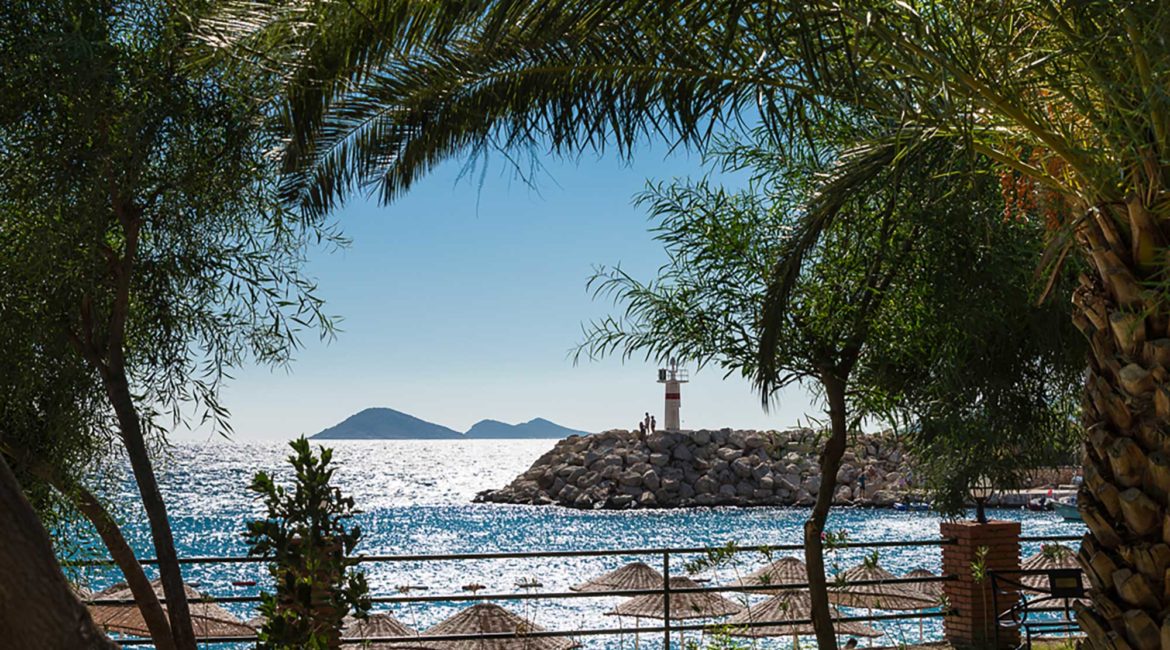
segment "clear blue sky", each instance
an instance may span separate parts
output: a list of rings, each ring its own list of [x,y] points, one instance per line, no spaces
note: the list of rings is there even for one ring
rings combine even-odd
[[[368,406],[388,406],[461,431],[484,417],[513,423],[541,416],[578,429],[631,428],[648,409],[662,417],[663,387],[655,382],[655,366],[640,361],[583,362],[574,368],[568,352],[582,339],[581,324],[614,310],[611,304],[593,301],[584,286],[595,265],[619,265],[647,281],[666,260],[662,247],[651,239],[647,214],[631,202],[647,181],[701,176],[705,171],[697,154],[644,145],[629,164],[612,155],[588,155],[575,162],[546,156],[535,190],[517,177],[498,154],[489,158],[486,175],[464,174],[465,160],[443,164],[390,206],[359,198],[350,201],[335,217],[353,245],[340,251],[313,250],[308,274],[317,278],[329,312],[343,317],[339,338],[327,344],[309,336],[290,370],[244,367],[223,393],[238,439],[273,439],[314,433]],[[717,368],[697,373],[683,390],[683,427],[783,428],[818,412],[799,388],[783,394],[780,407],[765,415],[746,381],[723,380]],[[207,437],[199,431],[178,437]],[[743,179],[725,178],[730,186]]]

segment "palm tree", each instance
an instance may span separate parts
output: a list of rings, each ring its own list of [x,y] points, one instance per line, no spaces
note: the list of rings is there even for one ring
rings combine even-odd
[[[374,186],[388,200],[437,161],[468,149],[543,144],[558,152],[613,146],[630,153],[640,137],[663,134],[682,142],[700,142],[720,120],[757,118],[795,143],[810,120],[861,112],[902,126],[901,135],[841,154],[842,173],[830,178],[791,243],[809,251],[838,214],[831,199],[862,183],[908,144],[935,137],[955,140],[998,163],[1008,197],[1046,212],[1054,233],[1046,263],[1055,269],[1074,251],[1088,262],[1074,297],[1074,322],[1091,343],[1083,412],[1086,435],[1082,512],[1090,531],[1079,554],[1093,582],[1092,607],[1078,619],[1095,645],[1155,646],[1169,598],[1162,590],[1170,555],[1160,551],[1170,497],[1170,462],[1164,430],[1170,414],[1167,368],[1170,364],[1170,307],[1165,268],[1170,97],[1164,90],[1170,66],[1170,6],[1157,0],[1111,1],[1002,0],[998,2],[855,0],[537,2],[510,0],[431,4],[389,0],[353,0],[340,9],[329,3],[235,5],[206,27],[204,43],[229,46],[285,76],[287,90],[278,112],[293,135],[285,152],[285,198],[310,211],[326,211],[350,190]],[[776,269],[769,289],[757,384],[766,398],[779,379],[769,361],[799,263]]]

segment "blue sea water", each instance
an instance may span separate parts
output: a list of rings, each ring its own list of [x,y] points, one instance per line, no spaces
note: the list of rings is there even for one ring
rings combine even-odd
[[[420,554],[639,548],[800,544],[806,508],[723,508],[680,510],[578,511],[561,508],[470,503],[476,492],[505,485],[553,444],[545,440],[476,440],[472,441],[328,441],[335,451],[336,485],[353,497],[363,512],[357,519],[365,534],[358,551],[367,554]],[[262,505],[246,490],[253,474],[261,469],[275,474],[279,481],[291,482],[286,443],[214,443],[179,443],[158,470],[180,556],[243,556],[248,551],[242,537],[246,520],[262,515]],[[559,591],[636,559],[659,565],[661,558],[609,557],[372,563],[363,565],[374,595],[394,596],[399,585],[427,585],[426,595],[459,594],[466,583],[482,583],[485,593],[518,593],[517,580],[536,579],[546,591]],[[828,528],[845,531],[852,542],[938,539],[939,518],[930,513],[861,509],[834,509]],[[616,626],[620,621],[606,614],[620,599],[606,597],[597,599],[501,602],[548,628],[567,629]],[[207,594],[218,596],[254,596],[260,587],[234,587],[233,582],[253,580],[264,586],[265,570],[258,564],[186,565],[185,578]],[[993,517],[1021,521],[1025,536],[1083,534],[1083,524],[1065,522],[1053,514],[994,509]],[[898,575],[915,568],[940,569],[939,546],[881,548],[880,565]],[[393,613],[412,627],[425,628],[458,611],[465,603],[395,605]],[[760,553],[742,553],[734,563],[698,574],[713,584],[729,582],[766,562]],[[125,532],[141,556],[153,556],[144,517],[132,507],[125,511]],[[878,642],[888,646],[920,639],[919,622],[879,623],[886,636]],[[78,577],[98,590],[120,577],[109,568],[89,568]],[[842,549],[832,553],[827,562],[842,569],[858,564],[869,549]],[[587,647],[632,646],[632,637],[585,639]],[[127,481],[113,497],[117,503],[136,504],[136,489]],[[942,636],[938,619],[927,619],[922,630],[928,640]],[[244,620],[253,616],[249,604],[227,606]],[[679,557],[671,572],[682,572],[686,557]],[[1023,553],[1037,552],[1039,544],[1027,544]]]

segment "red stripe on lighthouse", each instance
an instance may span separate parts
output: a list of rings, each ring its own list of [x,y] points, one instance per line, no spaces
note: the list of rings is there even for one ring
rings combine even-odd
[[[665,396],[666,399],[672,399],[679,400],[681,394],[679,393],[666,393]]]

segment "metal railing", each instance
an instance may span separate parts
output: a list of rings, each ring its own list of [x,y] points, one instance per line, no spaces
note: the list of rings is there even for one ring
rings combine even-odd
[[[597,592],[567,591],[374,596],[369,600],[382,604],[439,603],[581,599],[662,595],[662,625],[636,628],[615,627],[497,633],[380,637],[341,640],[343,644],[380,643],[417,643],[421,636],[428,641],[447,641],[559,637],[582,637],[615,636],[631,633],[663,635],[664,648],[670,648],[671,635],[680,632],[711,632],[723,626],[709,623],[682,623],[671,620],[671,596],[695,593],[768,592],[786,589],[808,589],[808,583],[671,587],[672,557],[707,555],[733,550],[737,553],[803,551],[803,544],[776,545],[576,550],[550,551],[417,554],[363,554],[354,558],[359,564],[456,561],[606,557],[625,557],[660,558],[663,578],[662,588]],[[831,550],[922,547],[951,545],[955,540],[939,539],[834,543]],[[883,621],[908,621],[943,617],[948,613],[937,607],[937,611],[922,611],[835,618],[834,623],[859,623]],[[268,563],[269,557],[182,557],[178,563],[188,565]],[[850,586],[918,584],[954,580],[954,575],[886,580],[849,581]],[[211,596],[188,599],[193,603],[239,604],[261,602],[258,596]],[[805,626],[812,623],[811,619],[780,621],[760,620],[737,624],[737,628]],[[1019,538],[1020,544],[1080,541],[1081,535],[1025,536]],[[199,638],[201,644],[245,643],[257,640],[255,635]],[[134,605],[134,599],[95,598],[88,601],[91,605]],[[109,566],[113,560],[81,560],[67,563],[76,566]],[[150,645],[151,639],[125,638],[118,641],[125,646]],[[157,559],[143,559],[141,564],[156,565]],[[841,586],[831,581],[830,587]]]
[[[769,592],[784,589],[807,589],[808,582],[747,585],[680,587],[671,585],[672,559],[681,556],[711,555],[732,550],[736,553],[803,551],[803,544],[745,546],[611,549],[557,551],[360,555],[353,558],[362,564],[381,563],[607,557],[647,558],[650,563],[660,559],[663,578],[662,588],[597,592],[551,591],[422,595],[383,595],[370,597],[373,603],[388,604],[587,599],[660,595],[662,599],[662,625],[636,628],[614,627],[479,634],[425,635],[427,641],[455,641],[477,639],[515,639],[519,638],[616,636],[630,633],[663,635],[663,648],[669,648],[672,634],[695,631],[711,632],[723,627],[712,623],[684,623],[671,619],[672,599],[685,594],[733,592]],[[855,542],[841,542],[831,545],[832,549],[867,549],[942,546],[954,541],[939,538],[922,540]],[[835,623],[915,620],[942,617],[947,613],[940,610],[834,618]],[[211,564],[268,563],[268,557],[189,557],[178,560],[185,565]],[[916,584],[951,580],[951,575],[887,580],[850,581],[850,586]],[[209,596],[189,599],[191,603],[255,603],[261,600],[260,596]],[[344,644],[418,642],[421,636],[343,638]],[[736,628],[805,626],[812,623],[811,619],[781,621],[761,620],[737,624]],[[246,643],[257,640],[256,635],[200,638],[200,644]],[[95,598],[87,602],[93,605],[134,605],[134,599]],[[112,564],[111,560],[83,560],[74,562],[73,566],[103,566]],[[151,639],[125,638],[118,641],[125,646],[150,645]],[[142,564],[158,564],[156,559],[145,559]]]

